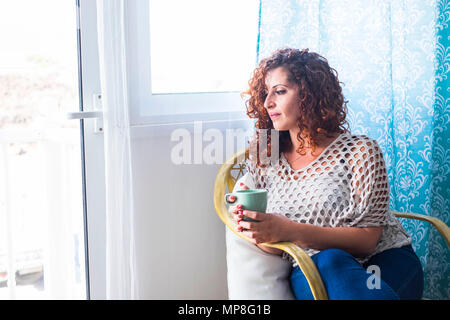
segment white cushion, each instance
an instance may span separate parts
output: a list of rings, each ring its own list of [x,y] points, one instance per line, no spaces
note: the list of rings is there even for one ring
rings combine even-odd
[[[230,300],[291,300],[295,299],[290,288],[289,279],[292,267],[289,261],[281,258],[280,256],[264,252],[255,245],[239,237],[226,227],[227,265],[228,271],[227,275],[228,287],[228,295]],[[239,183],[243,182],[250,188],[254,188],[254,183],[251,179],[251,177],[248,173],[237,181],[233,191],[240,189]]]

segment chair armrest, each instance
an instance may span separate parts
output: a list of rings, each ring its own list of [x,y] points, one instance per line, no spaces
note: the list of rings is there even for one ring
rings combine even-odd
[[[280,242],[278,243],[263,243],[262,245],[283,250],[293,257],[305,276],[307,280],[313,295],[316,300],[327,300],[328,298],[325,287],[315,264],[308,254],[302,249],[293,243],[289,242]],[[236,224],[228,211],[224,202],[225,189],[229,180],[229,173],[231,169],[235,164],[226,162],[221,167],[216,177],[214,191],[214,203],[217,214],[224,224],[236,235],[250,242],[250,239],[244,236],[239,232],[236,231]],[[241,152],[237,152],[232,158],[241,155]]]
[[[439,231],[446,241],[448,246],[450,247],[450,228],[441,220],[437,218],[425,215],[413,213],[405,213],[396,211],[392,211],[393,214],[397,217],[413,219],[425,221],[430,223]]]
[[[295,244],[291,242],[279,242],[277,243],[263,243],[262,245],[275,248],[280,249],[288,253],[291,257],[295,259],[299,267],[305,276],[310,287],[312,293],[315,300],[328,300],[328,295],[320,275],[314,262],[308,254],[301,248]]]

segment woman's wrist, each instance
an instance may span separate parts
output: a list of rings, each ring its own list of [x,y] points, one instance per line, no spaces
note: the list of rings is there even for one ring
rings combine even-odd
[[[305,237],[305,224],[299,223],[295,221],[291,220],[289,220],[286,225],[286,233],[287,237],[286,241],[295,243],[296,244],[302,247],[306,247],[306,241],[307,237]]]

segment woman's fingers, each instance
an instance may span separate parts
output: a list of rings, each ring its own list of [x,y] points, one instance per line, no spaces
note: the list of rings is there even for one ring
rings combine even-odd
[[[240,204],[239,204],[235,206],[230,206],[229,209],[229,213],[233,214],[232,215],[233,220],[237,223],[239,223],[242,219],[244,215],[243,214],[243,206]]]
[[[244,213],[242,212],[243,210],[243,206],[240,204],[239,204],[235,206],[229,206],[228,211],[230,213],[234,215],[237,215],[239,213]]]
[[[237,212],[233,217],[234,221],[237,223],[238,223],[243,219],[243,215],[241,211],[241,210]]]
[[[241,189],[246,190],[250,189],[249,188],[249,187],[245,185],[245,184],[241,182],[240,185]]]
[[[251,231],[242,231],[242,234],[248,238],[249,238],[250,242],[254,244],[262,243],[260,242],[256,233]]]
[[[241,227],[248,230],[253,229],[254,225],[254,223],[245,221],[240,221],[239,224]]]
[[[263,220],[266,215],[267,214],[255,211],[247,210],[243,210],[243,215],[252,219],[260,221]]]

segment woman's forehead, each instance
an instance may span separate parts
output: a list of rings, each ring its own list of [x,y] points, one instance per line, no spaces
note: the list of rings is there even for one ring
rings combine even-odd
[[[265,78],[265,83],[267,87],[272,87],[278,84],[288,85],[289,83],[289,75],[287,71],[282,67],[279,67],[268,71]]]

